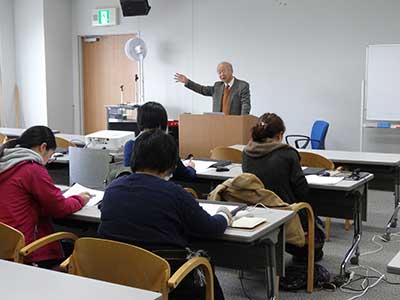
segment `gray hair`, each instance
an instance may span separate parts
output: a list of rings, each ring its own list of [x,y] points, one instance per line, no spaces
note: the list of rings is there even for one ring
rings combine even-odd
[[[226,61],[223,61],[218,64],[219,65],[225,65],[229,67],[232,73],[233,73],[233,67],[231,63]]]

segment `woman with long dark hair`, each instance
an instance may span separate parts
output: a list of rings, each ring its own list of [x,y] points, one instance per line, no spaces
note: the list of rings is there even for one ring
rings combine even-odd
[[[60,191],[54,184],[45,167],[46,164],[56,149],[56,141],[53,133],[47,126],[33,126],[25,131],[18,139],[11,140],[0,147],[0,221],[21,231],[24,235],[26,243],[30,243],[42,237],[54,233],[50,217],[64,217],[81,209],[90,199],[90,195],[86,193],[65,198]],[[35,251],[27,258],[26,262],[33,263],[46,267],[57,264],[62,258],[62,251],[58,242],[54,242]]]

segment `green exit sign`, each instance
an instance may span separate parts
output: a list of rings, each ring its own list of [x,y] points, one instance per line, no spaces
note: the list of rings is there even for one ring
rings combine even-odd
[[[106,9],[102,10],[98,10],[98,21],[99,25],[110,25],[110,10]]]
[[[108,26],[117,25],[117,9],[115,8],[102,8],[98,9],[94,9],[92,13],[92,26]]]

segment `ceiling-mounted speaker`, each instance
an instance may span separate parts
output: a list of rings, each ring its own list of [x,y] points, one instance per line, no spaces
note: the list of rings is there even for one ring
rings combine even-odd
[[[128,16],[132,16],[147,15],[149,12],[151,8],[148,3],[148,0],[120,0],[121,7],[123,14],[124,17]]]

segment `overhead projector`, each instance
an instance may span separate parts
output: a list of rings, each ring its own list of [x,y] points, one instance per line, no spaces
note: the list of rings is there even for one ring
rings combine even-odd
[[[131,131],[104,130],[98,131],[85,136],[85,143],[87,148],[101,149],[105,149],[109,150],[116,151],[122,150],[124,145],[127,141],[135,139],[135,133]]]

